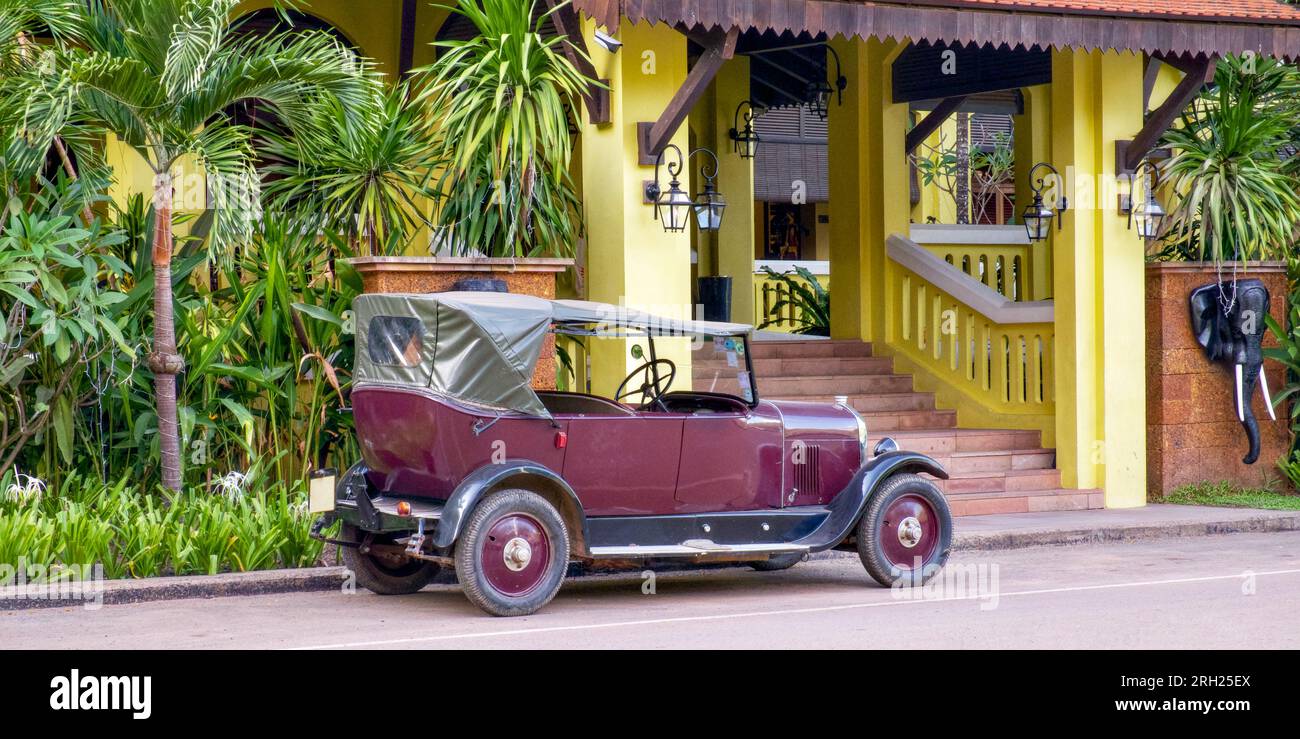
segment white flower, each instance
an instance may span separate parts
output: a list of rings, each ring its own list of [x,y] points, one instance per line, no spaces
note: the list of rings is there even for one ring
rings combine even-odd
[[[244,473],[237,471],[231,471],[222,477],[216,480],[214,484],[222,494],[228,498],[233,499],[242,496],[246,485],[248,481],[248,477]]]
[[[15,477],[15,482],[10,484],[6,490],[6,499],[12,502],[22,503],[33,502],[39,499],[45,491],[47,483],[36,477],[16,472]]]

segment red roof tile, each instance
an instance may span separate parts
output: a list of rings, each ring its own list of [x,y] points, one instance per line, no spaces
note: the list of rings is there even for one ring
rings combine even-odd
[[[1300,7],[1287,4],[1278,0],[879,0],[886,3],[976,8],[995,10],[1019,10],[1035,12],[1133,17],[1163,17],[1190,20],[1209,20],[1283,22],[1300,22]]]

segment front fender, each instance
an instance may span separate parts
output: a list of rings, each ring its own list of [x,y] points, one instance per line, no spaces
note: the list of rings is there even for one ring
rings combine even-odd
[[[892,475],[904,473],[926,473],[941,479],[948,479],[949,475],[939,463],[926,455],[910,451],[897,450],[880,454],[867,462],[828,506],[830,513],[820,526],[797,543],[805,544],[813,551],[822,551],[834,547],[848,536],[861,517],[873,493]]]
[[[542,494],[549,497],[571,528],[576,524],[579,530],[570,532],[575,544],[574,553],[583,553],[587,539],[587,522],[577,495],[563,478],[543,465],[526,460],[517,460],[499,464],[491,464],[480,468],[462,480],[448,498],[433,536],[433,546],[440,548],[450,548],[458,538],[471,511],[482,497],[493,490],[505,486],[518,487]]]

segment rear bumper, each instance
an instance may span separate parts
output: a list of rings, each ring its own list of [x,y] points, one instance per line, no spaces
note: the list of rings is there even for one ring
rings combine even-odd
[[[442,517],[444,506],[442,502],[421,498],[386,495],[371,496],[365,478],[365,467],[359,463],[347,471],[339,480],[335,489],[334,510],[327,515],[327,523],[336,520],[341,520],[362,530],[374,533],[400,532],[417,530],[423,520],[426,532],[431,532]],[[399,512],[399,504],[405,504],[403,512]]]

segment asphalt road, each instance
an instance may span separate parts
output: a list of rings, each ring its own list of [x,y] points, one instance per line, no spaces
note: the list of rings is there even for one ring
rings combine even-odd
[[[757,573],[744,568],[659,574],[650,589],[640,572],[570,581],[546,609],[530,617],[507,619],[488,617],[470,605],[455,586],[433,586],[411,596],[382,597],[367,593],[324,592],[174,601],[101,607],[0,612],[0,648],[652,648],[1217,648],[1300,647],[1294,616],[1300,609],[1300,532],[1186,538],[1136,543],[961,553],[952,559],[943,587],[911,599],[871,583],[855,556],[813,560],[781,573]]]

